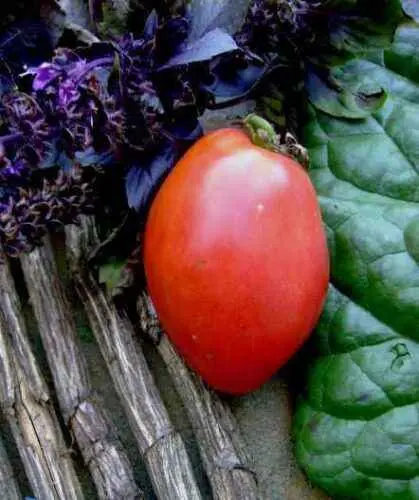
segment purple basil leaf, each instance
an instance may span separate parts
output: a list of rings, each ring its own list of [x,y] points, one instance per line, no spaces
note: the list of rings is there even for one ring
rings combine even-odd
[[[38,163],[38,167],[44,169],[53,168],[59,165],[61,166],[60,156],[60,152],[58,148],[58,140],[54,139],[49,140],[45,140],[43,144],[43,152],[42,157]],[[68,165],[62,165],[66,167],[65,170],[67,169]]]
[[[172,145],[168,147],[152,159],[148,165],[133,165],[126,176],[126,194],[129,207],[139,212],[146,208],[152,196],[165,176],[173,166],[176,158],[175,151]]]
[[[201,124],[198,120],[188,121],[182,120],[178,120],[174,125],[167,127],[168,133],[176,140],[180,141],[184,141],[192,143],[198,140],[203,134],[203,129]]]
[[[185,17],[177,16],[170,19],[160,27],[155,40],[155,63],[157,67],[165,63],[173,57],[182,52],[187,44],[187,40],[190,26],[188,21]]]
[[[152,38],[153,37],[154,37],[157,31],[159,22],[157,11],[154,9],[147,18],[144,29],[144,36]]]
[[[58,157],[56,161],[56,166],[60,167],[64,172],[69,173],[74,166],[74,161],[69,158],[64,152],[61,152],[58,156]]]
[[[95,151],[93,147],[90,147],[83,151],[79,151],[75,153],[75,157],[77,161],[82,167],[97,166],[107,166],[114,161],[114,156],[111,151],[99,152]]]
[[[26,74],[34,74],[35,76],[33,82],[33,88],[34,92],[42,90],[51,83],[54,79],[58,77],[62,71],[59,67],[51,63],[43,63],[35,69],[29,69]]]
[[[11,89],[13,85],[13,81],[10,77],[9,75],[0,73],[0,96]]]
[[[189,12],[191,19],[191,26],[189,38],[189,42],[193,42],[201,39],[204,35],[217,28],[223,29],[229,33],[234,34],[242,24],[244,20],[251,0],[191,0],[189,8]]]
[[[187,64],[206,61],[225,53],[238,50],[238,46],[232,37],[225,31],[219,28],[215,28],[215,29],[207,33],[201,38],[193,42],[186,44],[181,53],[175,56],[171,59],[163,66],[159,69],[165,69]]]
[[[3,184],[3,188],[6,186],[10,187],[18,185],[22,186],[26,184],[30,175],[30,168],[24,160],[18,159],[13,162],[7,159],[3,158],[0,168],[0,183]],[[1,200],[4,194],[4,190],[0,192],[0,198]]]
[[[256,86],[269,70],[268,65],[250,64],[244,68],[234,68],[234,64],[229,64],[229,68],[224,67],[229,63],[222,62],[211,71],[213,81],[209,84],[203,84],[202,87],[216,99],[232,99],[241,97],[246,95]]]

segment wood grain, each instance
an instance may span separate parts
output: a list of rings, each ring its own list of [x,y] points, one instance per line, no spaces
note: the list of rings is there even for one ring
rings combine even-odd
[[[0,266],[0,397],[1,407],[13,434],[26,474],[36,497],[48,500],[66,499],[73,500],[84,498],[75,472],[70,453],[65,443],[48,390],[30,346],[21,306],[5,255],[0,255],[3,262]],[[0,498],[10,498],[1,494]]]
[[[198,500],[202,497],[193,474],[192,467],[180,434],[174,429],[139,344],[135,340],[135,331],[125,312],[117,310],[113,302],[107,298],[84,264],[84,257],[97,240],[92,218],[83,218],[81,229],[74,226],[67,227],[67,247],[76,287],[83,303],[93,331],[112,378],[115,387],[121,399],[139,448],[142,454],[158,498],[162,500]]]
[[[253,468],[238,426],[230,409],[215,392],[207,388],[199,377],[188,368],[162,330],[150,298],[147,294],[143,292],[138,301],[138,308],[143,330],[156,341],[157,348],[171,376],[173,382],[180,396],[189,415],[190,421],[197,439],[201,457],[212,488],[214,499],[221,500],[229,499],[246,500],[254,500],[258,498],[256,475]]]
[[[22,500],[22,495],[20,492],[11,466],[2,440],[0,440],[0,498],[10,500]]]
[[[103,408],[95,399],[88,375],[86,363],[80,347],[70,305],[67,299],[56,268],[50,240],[46,237],[42,248],[37,248],[27,255],[20,257],[25,279],[49,365],[62,414],[78,445],[95,484],[99,497],[105,499],[136,499],[143,498],[143,494],[134,481],[132,468],[125,451],[119,441],[114,427]]]

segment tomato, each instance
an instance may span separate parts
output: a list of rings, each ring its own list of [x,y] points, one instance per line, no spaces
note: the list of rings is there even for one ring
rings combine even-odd
[[[163,184],[152,204],[146,225],[144,243],[144,265],[150,295],[165,331],[188,365],[213,388],[229,394],[244,394],[257,388],[269,379],[304,343],[318,320],[326,294],[329,278],[329,261],[325,235],[315,191],[305,170],[295,161],[285,155],[269,151],[253,144],[245,133],[239,129],[227,128],[210,133],[198,141],[178,163]]]

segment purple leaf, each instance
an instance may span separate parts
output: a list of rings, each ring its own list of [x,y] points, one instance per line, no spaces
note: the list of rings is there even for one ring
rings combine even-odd
[[[80,93],[77,84],[72,79],[68,79],[63,81],[59,88],[58,92],[59,102],[61,106],[65,108],[74,103],[79,99]]]
[[[159,22],[159,18],[156,10],[154,9],[147,18],[144,29],[144,36],[151,38],[154,37],[157,31]]]
[[[189,37],[189,42],[195,41],[216,28],[220,28],[232,34],[240,27],[243,22],[249,7],[250,0],[191,0],[189,9],[192,20],[192,24]]]
[[[35,76],[33,82],[33,90],[38,91],[42,90],[51,83],[54,79],[58,77],[62,71],[59,67],[51,63],[43,63],[35,69],[30,69],[24,74],[34,74]]]
[[[176,121],[171,127],[170,124],[167,128],[167,131],[175,140],[180,141],[184,141],[188,143],[192,143],[198,140],[203,134],[203,129],[201,123],[197,119],[189,120],[185,120]]]
[[[214,67],[211,72],[213,80],[208,84],[203,84],[202,88],[212,95],[214,99],[233,99],[248,95],[254,89],[269,70],[268,65],[263,65],[254,63],[250,63],[245,67],[235,67],[235,61],[222,61]]]
[[[169,146],[161,153],[154,157],[148,165],[134,165],[128,172],[126,179],[126,193],[129,207],[134,209],[138,212],[142,211],[148,204],[152,196],[165,176],[173,166],[175,161],[175,152],[173,147]]]
[[[181,53],[175,56],[159,69],[165,69],[187,64],[206,61],[221,54],[238,50],[238,46],[232,37],[225,31],[219,28],[216,28],[207,33],[201,38],[193,42],[187,43]]]
[[[114,160],[114,156],[112,151],[97,152],[93,147],[89,147],[83,151],[78,151],[74,154],[77,161],[82,167],[86,167],[94,165],[103,167],[111,164]]]

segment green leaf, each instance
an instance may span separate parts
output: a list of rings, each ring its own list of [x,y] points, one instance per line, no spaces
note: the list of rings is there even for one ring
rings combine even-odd
[[[335,9],[336,15],[330,17],[330,49],[326,45],[323,50],[317,51],[311,56],[306,75],[306,87],[310,101],[317,109],[336,117],[355,119],[367,117],[382,106],[386,99],[386,93],[382,86],[371,78],[368,73],[361,75],[349,65],[342,68],[343,64],[355,58],[371,58],[382,52],[383,48],[391,49],[397,28],[403,23],[407,23],[408,18],[400,0],[387,0],[380,3],[380,9],[372,2],[365,0],[332,0],[326,4],[327,9]]]
[[[410,24],[399,28],[392,47],[371,52],[367,59],[351,61],[342,71],[354,81],[357,74],[361,83],[365,76],[385,90],[387,97],[384,103],[365,118],[353,119],[338,118],[311,106],[305,130],[305,143],[311,156],[311,177],[317,189],[327,231],[331,257],[331,282],[329,296],[314,338],[319,354],[309,371],[307,394],[299,403],[294,425],[297,459],[311,480],[335,498],[366,500],[398,500],[419,499],[419,43],[419,25]]]
[[[127,261],[121,260],[111,260],[103,264],[99,269],[99,283],[104,284],[106,287],[108,293],[110,294],[120,285],[122,278],[123,271],[126,267]]]
[[[318,109],[333,116],[351,119],[356,119],[368,117],[373,112],[378,110],[385,102],[387,95],[386,90],[367,75],[365,75],[361,78],[357,72],[353,73],[349,64],[347,67],[334,69],[327,79],[323,78],[313,70],[307,72],[306,87],[310,101]]]
[[[415,21],[419,21],[419,2],[416,0],[402,0],[403,7],[406,13],[407,14],[412,17]]]
[[[318,33],[318,42],[321,43],[323,34],[323,43],[322,50],[315,50],[321,48],[317,42],[312,47],[311,61],[317,65],[323,66],[341,64],[355,56],[359,57],[372,51],[386,47],[390,47],[393,41],[395,31],[400,24],[407,21],[409,17],[403,8],[401,0],[382,0],[378,2],[373,2],[369,0],[328,0],[321,4],[328,19],[327,26],[320,24],[317,30],[322,26],[321,33]]]

